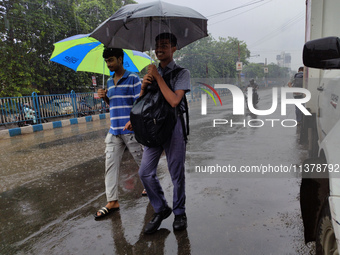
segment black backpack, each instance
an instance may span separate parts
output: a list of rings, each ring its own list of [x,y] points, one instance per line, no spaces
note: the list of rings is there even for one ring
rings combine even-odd
[[[187,101],[185,94],[182,99],[184,100],[185,110],[180,110],[181,102],[174,108],[167,102],[159,88],[159,86],[155,82],[147,86],[145,93],[141,97],[137,99],[132,108],[130,114],[130,119],[135,135],[136,140],[143,145],[150,147],[157,147],[163,145],[171,135],[177,121],[177,117],[179,114],[182,124],[184,137],[186,142],[189,131],[189,122]],[[162,77],[170,89],[170,81],[173,76],[176,80],[178,73],[184,68],[177,68]],[[186,126],[184,120],[183,113],[186,112]]]

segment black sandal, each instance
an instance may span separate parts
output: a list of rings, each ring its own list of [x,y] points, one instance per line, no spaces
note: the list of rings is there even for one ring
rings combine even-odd
[[[112,212],[119,210],[119,207],[115,208],[112,208],[110,209],[106,207],[103,207],[97,211],[94,215],[95,219],[98,219],[108,215]],[[100,212],[100,215],[97,215],[98,212]]]
[[[141,194],[143,196],[147,196],[147,193],[145,189],[144,189]]]

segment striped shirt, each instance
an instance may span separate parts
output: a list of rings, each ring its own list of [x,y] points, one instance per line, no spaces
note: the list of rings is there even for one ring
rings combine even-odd
[[[107,89],[108,87],[107,97],[109,98],[110,108],[110,116],[111,124],[109,132],[114,135],[118,135],[132,133],[134,132],[127,130],[122,131],[125,125],[130,119],[130,112],[133,104],[139,96],[141,88],[141,82],[139,76],[131,72],[126,70],[122,78],[118,80],[117,85],[114,84],[113,77],[110,77],[107,82]]]

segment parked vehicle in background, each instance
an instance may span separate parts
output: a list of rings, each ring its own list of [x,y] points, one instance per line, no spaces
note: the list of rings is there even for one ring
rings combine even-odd
[[[41,110],[42,112],[46,111],[54,115],[69,115],[73,113],[73,107],[71,102],[66,100],[60,99],[55,99],[51,101],[46,103],[41,106]]]
[[[110,110],[107,104],[102,100],[101,105],[99,112],[99,113],[103,114],[101,113],[104,113],[110,112]]]
[[[12,123],[16,121],[16,116],[14,115],[4,107],[5,106],[0,105],[0,124],[3,124]]]
[[[81,117],[95,114],[94,110],[93,112],[93,107],[89,106],[91,105],[87,103],[85,98],[82,98],[78,104],[78,116]]]
[[[306,42],[303,54],[305,68],[304,75],[304,87],[311,92],[311,99],[306,105],[312,116],[304,116],[300,136],[302,143],[308,144],[310,158],[304,161],[304,170],[300,193],[301,210],[303,221],[305,239],[306,243],[316,241],[316,254],[339,254],[340,222],[340,156],[340,107],[337,106],[340,94],[340,48],[340,39],[334,36],[340,37],[340,31],[338,27],[340,20],[338,13],[340,9],[340,0],[306,0]]]
[[[32,125],[37,124],[36,114],[35,110],[31,109],[33,108],[27,104],[22,104],[24,105],[20,105],[19,114],[16,116],[18,125],[19,127],[27,125]]]

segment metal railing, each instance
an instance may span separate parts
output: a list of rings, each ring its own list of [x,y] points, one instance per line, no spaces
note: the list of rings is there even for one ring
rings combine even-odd
[[[39,124],[50,121],[54,118],[65,117],[78,117],[95,114],[107,112],[110,110],[103,100],[97,97],[97,93],[92,92],[86,93],[76,93],[72,91],[68,94],[42,95],[37,95],[34,91],[31,96],[15,97],[10,97],[0,98],[0,125],[12,124],[16,124],[19,126]]]
[[[109,108],[102,99],[98,98],[97,93],[92,92],[84,93],[76,93],[72,90],[70,94],[37,95],[34,91],[31,96],[15,97],[8,97],[0,98],[0,125],[15,124],[19,126],[39,124],[50,121],[57,118],[63,117],[74,118],[101,113],[108,112]],[[190,93],[186,94],[188,100],[193,101],[200,99],[202,92],[197,84],[197,81],[213,85],[219,83],[233,83],[228,79],[200,79],[191,79],[191,89]],[[217,89],[218,94],[222,96],[230,93],[225,89]]]

